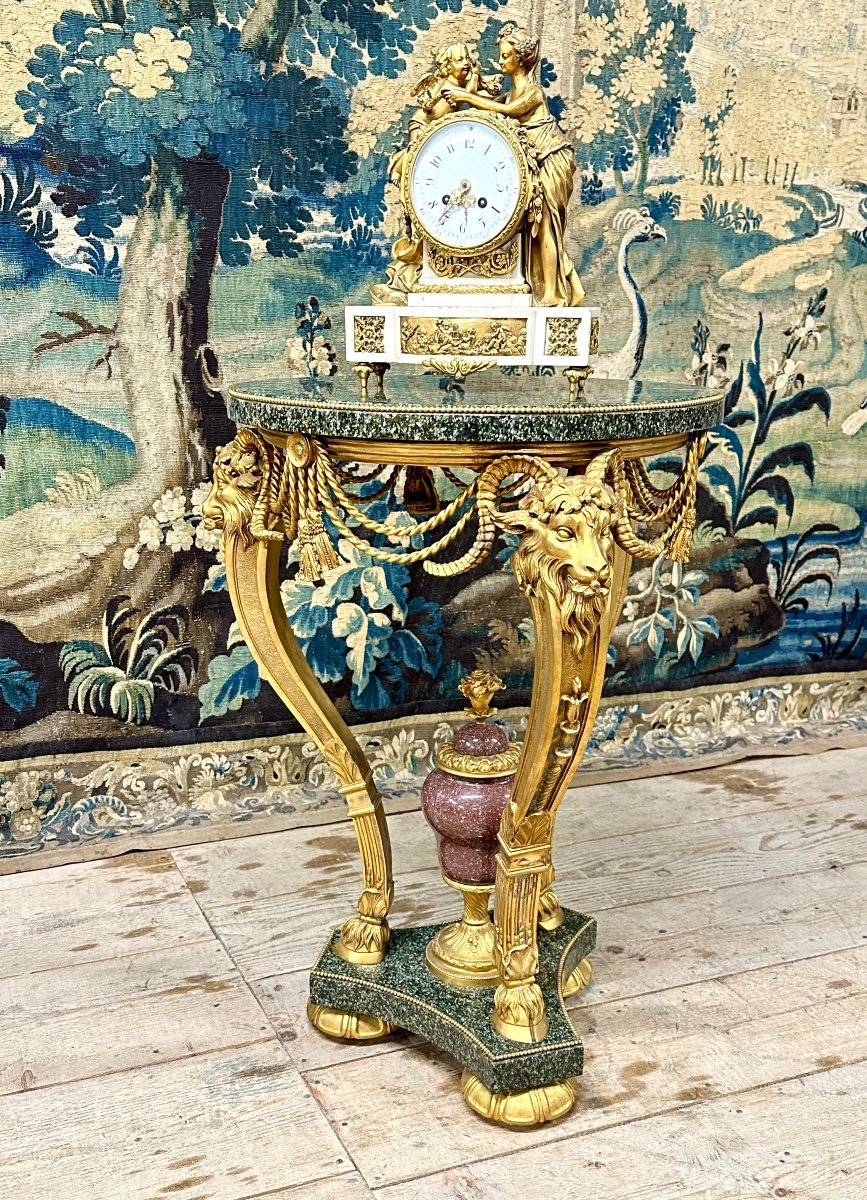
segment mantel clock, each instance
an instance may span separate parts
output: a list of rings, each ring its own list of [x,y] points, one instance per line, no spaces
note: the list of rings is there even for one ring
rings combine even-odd
[[[394,244],[386,280],[371,287],[372,305],[346,308],[347,359],[355,365],[364,389],[371,371],[380,377],[392,362],[414,363],[459,378],[493,366],[562,367],[576,395],[598,351],[599,310],[580,305],[584,292],[566,247],[566,223],[576,167],[573,149],[559,128],[537,77],[539,43],[514,26],[505,26],[500,38],[500,65],[512,86],[502,93],[501,77],[483,78],[475,49],[461,42],[445,46],[436,54],[435,69],[411,89],[417,106],[409,118],[407,145],[391,158],[389,173],[398,188],[405,232]]]

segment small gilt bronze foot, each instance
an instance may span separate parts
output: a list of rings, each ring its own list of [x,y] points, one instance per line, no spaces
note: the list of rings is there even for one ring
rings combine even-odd
[[[384,384],[385,373],[390,369],[390,363],[373,363],[372,370],[377,380],[377,386],[376,399],[385,399]]]
[[[574,402],[579,399],[584,399],[584,386],[592,371],[592,367],[587,366],[583,367],[568,367],[564,369],[563,373],[569,382],[569,401]]]
[[[553,931],[559,928],[565,920],[563,910],[555,893],[551,888],[547,888],[540,896],[539,907],[539,926],[548,931]]]
[[[377,378],[377,388],[374,394],[375,399],[385,399],[384,384],[384,378],[386,371],[390,369],[390,363],[356,363],[352,368],[360,382],[360,397],[364,401],[369,400],[369,381],[372,374]]]
[[[351,963],[373,965],[380,963],[386,955],[390,934],[390,928],[386,920],[355,914],[343,923],[339,937],[333,947],[334,953],[345,961]]]
[[[491,1025],[497,1032],[513,1041],[524,1043],[537,1043],[543,1041],[548,1032],[549,1022],[546,1014],[542,990],[536,982],[526,980],[518,983],[501,983],[496,989],[494,996],[494,1009],[491,1015]]]
[[[493,1093],[469,1070],[465,1068],[461,1081],[462,1094],[469,1107],[480,1116],[498,1123],[515,1127],[528,1127],[559,1119],[570,1112],[577,1098],[577,1079],[571,1078],[555,1083],[507,1093]]]
[[[307,1002],[307,1015],[314,1027],[327,1036],[336,1039],[358,1041],[369,1041],[384,1037],[393,1032],[397,1027],[377,1017],[338,1010],[328,1006],[315,1004],[311,999]]]
[[[370,376],[373,372],[371,364],[361,363],[354,364],[353,370],[360,382],[360,396],[363,401],[368,400],[368,383]]]

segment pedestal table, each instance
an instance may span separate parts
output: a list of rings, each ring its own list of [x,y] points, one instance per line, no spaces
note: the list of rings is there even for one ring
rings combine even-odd
[[[230,388],[229,413],[240,428],[233,442],[218,452],[204,517],[222,529],[228,584],[237,620],[262,673],[325,756],[341,789],[357,835],[363,882],[354,910],[326,944],[311,973],[310,1018],[323,1033],[349,1039],[381,1038],[399,1026],[426,1037],[464,1064],[463,1095],[474,1111],[507,1124],[529,1125],[561,1116],[573,1106],[584,1051],[564,1008],[564,997],[587,982],[596,920],[561,906],[555,892],[552,847],[556,813],[589,739],[602,688],[609,640],[621,609],[632,557],[687,560],[694,521],[695,486],[706,430],[722,419],[721,397],[690,387],[591,379],[575,401],[555,377],[497,373],[473,375],[463,383],[397,370],[361,395],[355,377],[346,371],[331,379],[267,379]],[[494,893],[496,986],[456,988],[427,970],[424,947],[441,927],[391,928],[389,918],[393,889],[389,836],[380,796],[360,744],[304,659],[280,601],[281,550],[294,544],[301,577],[313,580],[337,565],[340,538],[386,562],[420,563],[433,575],[457,575],[482,564],[501,530],[518,536],[511,568],[528,601],[535,630],[536,661],[529,717],[511,793],[500,823]],[[401,470],[402,492],[413,512],[383,522],[370,516],[366,499],[380,471]],[[649,475],[644,460],[682,450],[682,466],[668,487]]]

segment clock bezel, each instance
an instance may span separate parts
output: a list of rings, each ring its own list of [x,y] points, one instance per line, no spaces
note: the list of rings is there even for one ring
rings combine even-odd
[[[454,258],[469,258],[483,255],[509,243],[521,229],[526,219],[531,197],[531,178],[529,162],[517,131],[517,123],[501,115],[477,110],[463,110],[447,114],[432,123],[409,148],[401,180],[401,201],[414,226],[428,243]],[[431,232],[414,205],[412,194],[412,180],[417,157],[428,140],[440,130],[450,125],[469,122],[485,124],[494,129],[507,143],[518,165],[519,192],[513,213],[508,223],[495,235],[483,242],[464,247],[457,247],[450,243],[444,242]]]

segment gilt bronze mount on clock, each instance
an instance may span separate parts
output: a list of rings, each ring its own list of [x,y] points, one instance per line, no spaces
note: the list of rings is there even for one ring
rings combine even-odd
[[[557,124],[538,79],[539,42],[514,25],[505,26],[499,38],[500,67],[511,86],[501,93],[501,78],[482,77],[475,49],[459,42],[440,49],[433,70],[411,89],[417,105],[409,120],[407,145],[392,158],[389,172],[399,191],[404,234],[395,242],[386,282],[371,287],[372,305],[346,307],[347,360],[355,365],[365,394],[370,373],[376,373],[382,394],[383,371],[392,363],[409,363],[460,379],[496,366],[561,368],[568,379],[570,399],[578,397],[598,351],[600,309],[580,305],[584,292],[566,245],[566,218],[577,169],[573,150]]]

